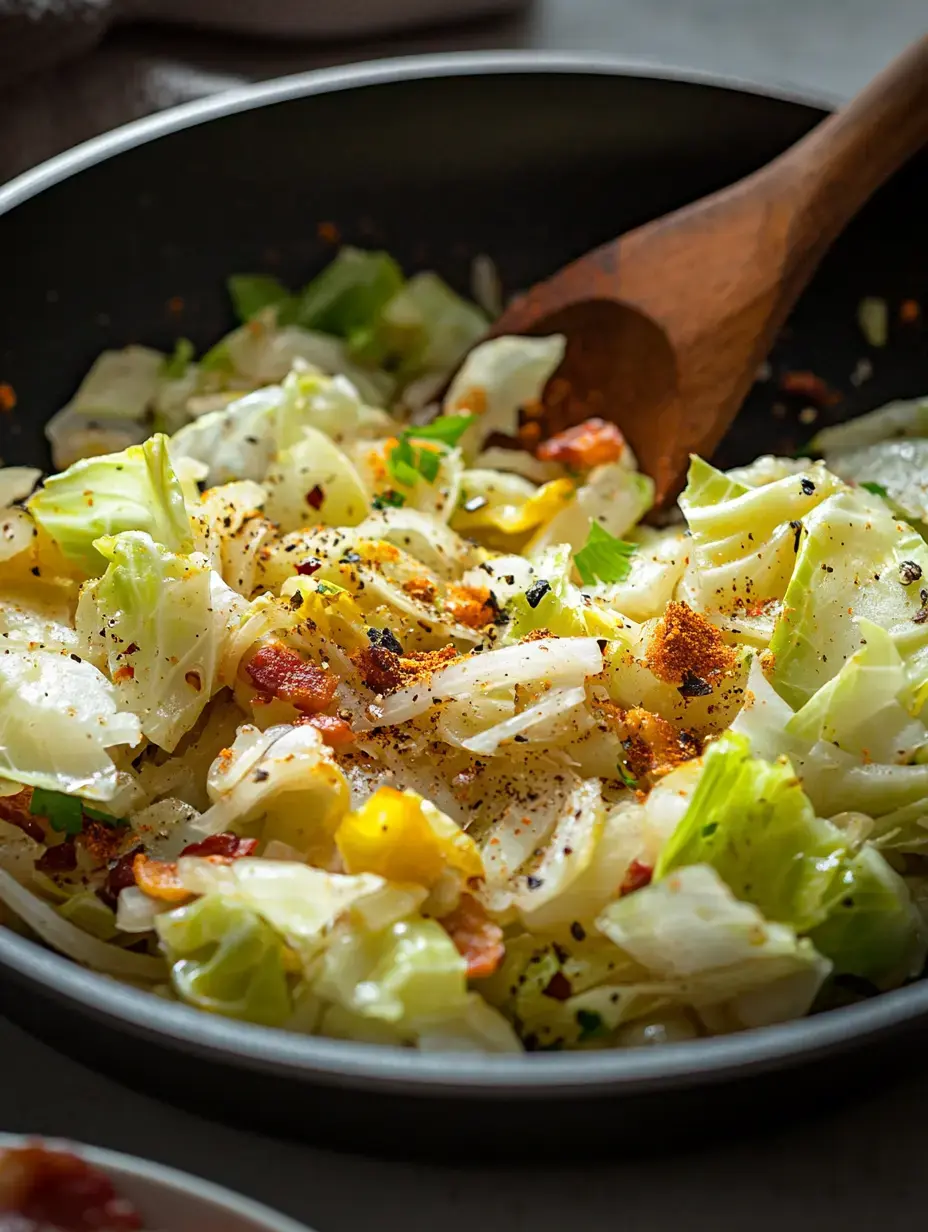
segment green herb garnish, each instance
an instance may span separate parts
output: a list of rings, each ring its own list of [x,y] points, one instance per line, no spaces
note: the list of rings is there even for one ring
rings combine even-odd
[[[611,535],[598,523],[591,520],[588,538],[583,548],[574,554],[574,562],[584,584],[593,586],[597,581],[609,584],[622,582],[628,577],[631,566],[630,559],[637,549],[637,545],[619,539]]]
[[[387,508],[401,508],[405,503],[405,496],[389,488],[388,490],[375,496],[372,501],[372,508],[376,510],[381,511]]]
[[[88,806],[80,798],[37,787],[33,791],[29,808],[30,814],[46,818],[54,831],[71,835],[77,835],[82,831],[84,817],[113,826],[122,826],[128,824],[125,819],[117,818]]]
[[[637,779],[631,775],[628,769],[621,761],[617,766],[618,773],[621,780],[625,786],[631,789],[637,788]]]
[[[576,1013],[576,1020],[580,1029],[579,1042],[585,1042],[589,1040],[605,1036],[608,1031],[601,1015],[597,1012],[579,1008]]]
[[[189,365],[194,359],[195,350],[192,342],[185,338],[179,338],[175,344],[173,354],[164,361],[163,374],[165,378],[171,380],[183,378]]]
[[[871,493],[885,499],[888,499],[888,490],[882,485],[875,482],[862,482],[859,486]]]
[[[417,441],[436,442],[450,449],[454,448],[475,418],[472,414],[462,413],[448,416],[441,416],[430,424],[408,428],[401,433],[396,446],[390,451],[387,461],[388,469],[393,479],[404,486],[413,487],[421,478],[430,483],[434,483],[439,473],[442,455],[430,447],[418,448],[412,443]]]

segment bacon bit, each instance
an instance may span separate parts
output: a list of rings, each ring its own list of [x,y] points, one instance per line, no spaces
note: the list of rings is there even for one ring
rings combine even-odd
[[[418,576],[410,579],[403,584],[403,590],[414,599],[425,604],[430,604],[434,602],[437,592],[434,583],[425,576]]]
[[[165,902],[182,903],[192,897],[190,893],[180,882],[176,863],[151,859],[143,851],[134,857],[132,868],[135,884],[148,896]]]
[[[636,778],[645,774],[662,775],[676,767],[700,755],[702,751],[702,742],[690,732],[679,730],[661,716],[642,708],[634,708],[624,714],[624,724],[627,736],[623,744],[630,769]]]
[[[626,449],[626,443],[624,437],[616,425],[598,418],[591,418],[552,437],[540,445],[535,454],[542,461],[560,463],[574,470],[586,470],[618,460]]]
[[[117,669],[113,675],[113,682],[120,683],[124,681],[133,679],[135,674],[134,666],[126,664]]]
[[[0,796],[0,819],[18,828],[35,841],[41,843],[46,842],[46,832],[42,823],[45,819],[30,814],[30,807],[33,791],[32,787],[25,787],[12,796]]]
[[[17,396],[13,387],[8,383],[0,383],[0,413],[9,413],[13,411],[17,404]]]
[[[101,887],[97,892],[98,897],[112,910],[116,909],[119,895],[123,890],[135,885],[135,878],[133,870],[134,858],[144,850],[139,844],[110,865],[106,879]]]
[[[171,313],[176,315],[182,313],[185,308],[185,302],[183,298],[179,296],[175,296],[168,300],[167,308]]]
[[[246,666],[246,670],[256,688],[292,704],[300,711],[311,713],[323,710],[331,703],[338,685],[337,677],[313,664],[304,661],[298,654],[279,643],[273,643],[261,648]]]
[[[653,868],[633,858],[627,869],[619,890],[619,896],[624,897],[645,887],[651,883],[653,872]]]
[[[317,235],[319,239],[326,243],[333,245],[340,243],[341,237],[340,231],[336,224],[330,221],[322,221],[317,224]]]
[[[202,681],[198,672],[194,671],[185,672],[185,682],[198,693],[202,688]]]
[[[541,425],[536,421],[529,421],[519,426],[517,434],[518,439],[523,446],[527,449],[532,449],[537,445],[541,437]]]
[[[546,986],[542,991],[542,995],[561,1002],[568,1000],[573,994],[573,990],[570,982],[562,971],[557,971]]]
[[[791,370],[784,373],[780,378],[779,387],[783,392],[807,398],[819,408],[835,405],[842,400],[842,395],[830,387],[822,378],[810,371]]]
[[[74,838],[70,837],[55,846],[49,846],[44,853],[35,863],[35,868],[40,872],[52,875],[74,871],[77,866],[77,853]]]
[[[181,856],[220,857],[229,860],[251,856],[258,846],[258,840],[254,838],[244,838],[228,832],[209,836],[203,841],[186,846],[181,852]]]
[[[723,640],[720,633],[710,622],[681,602],[671,601],[649,640],[645,661],[648,668],[658,679],[679,687],[687,680],[693,678],[710,685],[721,676],[733,670],[737,661],[736,654]]]
[[[322,566],[322,562],[317,560],[310,560],[299,563],[296,567],[296,573],[301,576],[313,576]]]
[[[102,866],[120,855],[130,832],[124,827],[115,827],[102,822],[92,820],[85,817],[81,833],[76,838],[96,864]]]
[[[325,744],[337,752],[346,749],[355,743],[357,736],[348,722],[338,717],[324,714],[315,714],[298,719],[297,724],[307,724],[317,728]]]
[[[318,511],[323,505],[325,498],[324,489],[317,483],[305,496],[306,501],[314,510]]]
[[[461,413],[469,413],[477,415],[482,415],[486,413],[488,406],[488,400],[486,390],[482,387],[476,386],[467,390],[465,394],[460,397],[455,404],[454,411]]]
[[[472,979],[486,978],[497,971],[504,958],[503,930],[489,918],[482,904],[470,894],[463,894],[456,910],[438,921],[448,934],[459,953],[467,961],[467,976]]]
[[[456,622],[469,628],[478,629],[492,623],[497,613],[490,601],[490,592],[488,587],[470,587],[452,585],[448,586],[448,597],[445,606]]]
[[[908,299],[902,302],[899,311],[899,319],[904,324],[912,324],[918,321],[921,314],[921,307],[918,301],[912,299]]]
[[[401,656],[383,646],[371,646],[351,656],[364,681],[375,692],[383,694],[391,692],[405,685],[430,678],[433,673],[459,657],[455,646],[450,643],[439,650],[416,652]]]
[[[38,1143],[24,1147],[0,1151],[0,1223],[5,1228],[28,1232],[40,1229],[105,1230],[109,1232],[135,1232],[143,1227],[142,1218],[133,1205],[119,1196],[109,1178],[73,1154],[48,1150]]]
[[[560,376],[556,376],[551,379],[545,392],[545,405],[550,409],[555,410],[571,398],[572,388],[568,380]]]

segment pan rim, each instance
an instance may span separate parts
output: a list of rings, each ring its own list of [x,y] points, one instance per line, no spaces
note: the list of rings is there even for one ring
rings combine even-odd
[[[733,1035],[644,1049],[517,1056],[455,1054],[452,1073],[445,1055],[299,1035],[216,1017],[160,998],[88,970],[0,926],[0,965],[44,996],[80,1006],[85,1014],[172,1047],[257,1072],[377,1092],[414,1094],[426,1098],[589,1098],[691,1087],[784,1068],[857,1046],[928,1014],[928,980],[884,994],[868,1002],[817,1016]],[[394,58],[301,73],[243,87],[156,113],[86,141],[0,186],[0,216],[68,178],[139,145],[215,119],[316,94],[437,77],[553,74],[654,79],[755,95],[824,113],[835,105],[835,99],[775,83],[760,83],[629,57],[582,53],[508,51],[452,53]]]

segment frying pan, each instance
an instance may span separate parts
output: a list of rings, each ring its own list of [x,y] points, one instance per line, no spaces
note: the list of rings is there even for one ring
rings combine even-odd
[[[169,349],[180,333],[204,348],[232,325],[223,280],[232,271],[267,271],[299,284],[332,256],[316,227],[334,221],[346,242],[389,248],[409,270],[434,267],[465,292],[472,255],[492,254],[508,291],[515,291],[592,246],[753,170],[806,132],[823,114],[821,104],[745,86],[602,58],[504,54],[405,59],[290,78],[163,113],[90,142],[0,189],[0,379],[14,385],[20,402],[14,415],[0,417],[0,452],[7,463],[47,463],[42,422],[63,405],[100,349],[141,341]],[[869,1079],[912,1064],[928,1013],[928,981],[795,1023],[738,1035],[653,1049],[508,1057],[426,1054],[295,1036],[212,1017],[116,984],[0,927],[0,1008],[8,1017],[80,1060],[202,1112],[283,1134],[369,1151],[498,1158],[582,1155],[714,1138],[729,1125],[744,1130],[849,1095]],[[778,392],[778,378],[787,368],[814,370],[844,396],[827,414],[832,420],[928,389],[928,347],[922,326],[892,326],[887,347],[869,350],[854,319],[861,296],[923,299],[928,288],[928,159],[922,157],[882,191],[829,255],[772,356],[772,378],[758,383],[721,453],[726,465],[800,445],[813,431],[805,404]]]

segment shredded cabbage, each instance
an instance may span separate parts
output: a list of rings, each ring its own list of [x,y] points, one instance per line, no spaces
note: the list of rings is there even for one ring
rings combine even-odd
[[[347,249],[299,291],[263,274],[234,274],[228,288],[241,325],[201,356],[182,338],[169,356],[137,346],[105,354],[48,430],[60,474],[0,468],[0,909],[11,923],[86,966],[228,1018],[367,1044],[450,1052],[623,1048],[772,1025],[854,996],[896,988],[921,974],[928,949],[928,578],[927,401],[897,404],[820,433],[811,447],[824,459],[765,456],[727,472],[694,457],[679,512],[660,529],[642,524],[655,490],[613,424],[588,420],[532,450],[520,446],[546,424],[541,405],[563,399],[564,338],[485,337],[487,318],[431,272],[408,278],[387,253]],[[484,259],[479,273],[488,304],[500,295]]]

